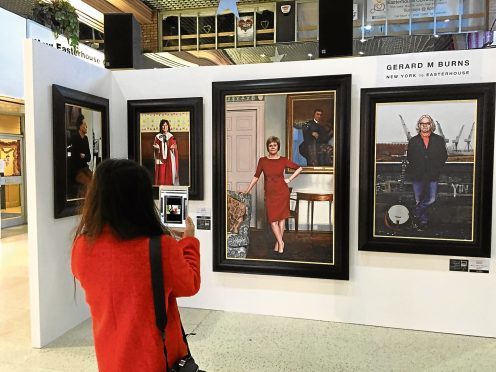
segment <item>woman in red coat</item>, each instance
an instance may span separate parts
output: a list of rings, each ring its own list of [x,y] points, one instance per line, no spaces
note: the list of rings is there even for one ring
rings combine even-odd
[[[179,242],[164,233],[156,211],[152,193],[152,185],[147,170],[130,160],[106,160],[98,166],[89,187],[72,251],[72,271],[83,287],[93,320],[93,331],[98,367],[101,372],[143,371],[150,372],[166,371],[166,362],[161,334],[156,326],[149,256],[149,237],[161,235],[161,241],[167,320],[166,335],[167,363],[169,367],[189,353],[182,335],[180,318],[175,297],[192,296],[198,292],[200,285],[200,269],[199,242],[194,236],[194,226],[190,218],[182,238]]]
[[[279,154],[280,146],[280,141],[278,137],[272,136],[266,140],[266,145],[269,155],[259,159],[255,174],[245,193],[249,193],[258,181],[262,171],[264,175],[265,206],[267,211],[267,216],[273,232],[276,238],[276,243],[273,251],[283,253],[284,249],[284,243],[283,238],[285,227],[285,221],[290,215],[290,196],[288,184],[301,173],[302,167]],[[283,176],[286,168],[295,169],[295,172],[287,179]]]
[[[168,120],[162,119],[159,124],[160,132],[155,137],[153,147],[154,147],[155,167],[155,174],[154,185],[179,185],[179,163],[177,145],[176,140],[170,131],[170,124]]]

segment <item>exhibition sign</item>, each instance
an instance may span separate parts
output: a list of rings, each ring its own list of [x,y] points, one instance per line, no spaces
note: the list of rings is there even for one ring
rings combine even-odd
[[[341,279],[348,280],[349,171],[349,163],[351,75],[220,82],[213,82],[213,105],[214,253],[214,271],[218,271]],[[277,144],[277,155],[266,156],[270,144]],[[320,207],[323,212],[319,218],[317,211]],[[249,187],[254,178],[257,184]],[[322,223],[315,222],[322,216]],[[292,181],[297,174],[298,180]]]
[[[367,22],[387,19],[389,21],[405,19],[414,18],[423,18],[458,15],[459,13],[459,0],[367,0]]]
[[[480,71],[484,68],[481,59],[469,55],[462,58],[454,58],[449,54],[436,55],[435,53],[419,53],[421,54],[403,55],[394,55],[388,57],[387,63],[378,63],[376,67],[377,85],[382,86],[386,86],[402,84],[406,85],[427,84],[435,85],[450,83],[455,77],[459,83],[472,83],[481,81],[481,76]]]
[[[188,186],[189,196],[191,200],[203,200],[203,102],[201,97],[191,98],[143,100],[134,100],[128,101],[128,151],[129,157],[145,167],[149,172],[154,186],[156,199],[158,197],[158,190],[161,185],[178,186]]]
[[[491,222],[495,84],[460,84],[456,85],[362,89],[361,108],[360,203],[359,250],[490,257]]]
[[[70,46],[65,36],[61,35],[55,38],[53,31],[46,27],[36,22],[27,19],[26,26],[26,37],[42,43],[54,48],[82,59],[88,62],[99,66],[104,67],[104,53],[82,43],[79,43],[78,50],[71,46]]]

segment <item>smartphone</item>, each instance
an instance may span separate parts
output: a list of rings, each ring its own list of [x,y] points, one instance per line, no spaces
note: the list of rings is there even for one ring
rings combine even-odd
[[[186,223],[188,204],[188,188],[180,186],[161,186],[159,191],[160,199],[160,215],[162,223],[169,228],[180,227],[185,227]]]

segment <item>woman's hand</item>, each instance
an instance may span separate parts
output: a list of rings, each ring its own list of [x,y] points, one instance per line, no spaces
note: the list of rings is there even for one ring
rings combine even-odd
[[[195,226],[192,219],[188,216],[186,219],[186,225],[185,229],[183,233],[183,238],[188,237],[194,237],[195,235]]]
[[[192,219],[188,216],[185,221],[185,227],[178,227],[173,229],[169,229],[169,230],[171,234],[176,240],[180,240],[182,238],[190,237],[194,237],[195,235],[195,226]]]
[[[285,178],[285,183],[288,184],[292,181],[288,178],[286,180]]]

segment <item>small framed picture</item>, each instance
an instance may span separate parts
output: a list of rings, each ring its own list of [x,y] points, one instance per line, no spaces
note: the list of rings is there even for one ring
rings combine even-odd
[[[203,107],[202,98],[179,98],[177,99],[139,100],[128,101],[128,148],[129,158],[133,159],[148,169],[155,189],[157,200],[159,194],[158,190],[160,186],[188,186],[190,198],[194,200],[203,200]]]

